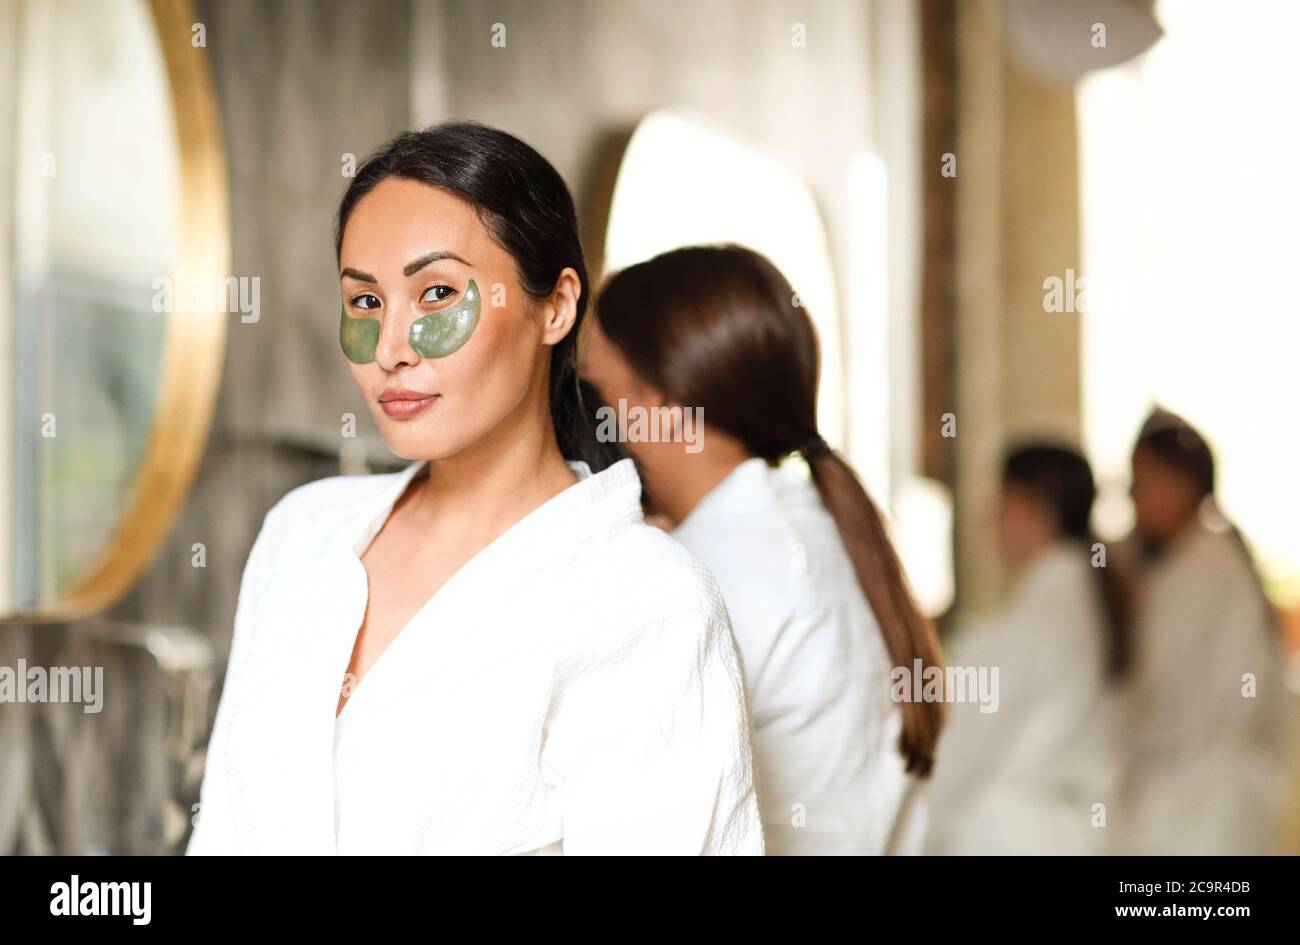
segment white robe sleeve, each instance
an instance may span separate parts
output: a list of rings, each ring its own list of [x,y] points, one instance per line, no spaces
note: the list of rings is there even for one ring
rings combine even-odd
[[[654,619],[617,641],[584,646],[568,667],[548,723],[542,761],[547,780],[563,793],[563,848],[566,855],[608,854],[763,854],[763,840],[752,774],[745,702],[738,660],[726,613],[718,603],[702,613],[682,606],[667,607]]]
[[[229,791],[226,737],[232,705],[245,669],[256,615],[262,595],[261,590],[267,578],[264,561],[272,527],[273,508],[266,517],[251,550],[242,575],[235,614],[230,657],[207,753],[198,809],[193,830],[185,855],[233,855],[239,853],[237,833]]]

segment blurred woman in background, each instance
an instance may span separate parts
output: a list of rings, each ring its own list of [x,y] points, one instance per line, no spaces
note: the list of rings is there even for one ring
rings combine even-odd
[[[812,323],[785,278],[767,259],[739,246],[680,248],[612,276],[601,293],[583,357],[583,375],[619,413],[666,416],[680,426],[702,416],[702,438],[687,444],[680,437],[623,436],[642,473],[650,502],[673,529],[672,534],[716,574],[739,645],[749,700],[756,780],[769,854],[872,854],[920,851],[920,803],[915,786],[930,770],[941,723],[941,704],[918,701],[896,704],[890,698],[890,668],[940,664],[938,638],[910,595],[880,515],[850,468],[823,440],[815,424],[819,353]],[[778,464],[795,451],[807,461],[810,477]]]
[[[1280,852],[1284,769],[1283,695],[1275,616],[1239,532],[1225,520],[1215,501],[1215,463],[1205,439],[1181,417],[1157,409],[1142,427],[1132,457],[1132,495],[1135,513],[1134,537],[1142,560],[1131,713],[1132,756],[1122,817],[1115,818],[1120,852],[1159,854],[1250,854]]]
[[[1105,809],[1116,767],[1110,691],[1128,666],[1128,607],[1124,584],[1088,525],[1095,496],[1094,479],[1086,459],[1069,448],[1035,444],[1010,451],[1003,463],[999,529],[1002,552],[1018,572],[1012,593],[997,617],[960,640],[953,656],[955,665],[998,667],[999,704],[993,713],[974,703],[956,705],[935,776],[929,852],[946,854],[1086,854],[1101,852]]]

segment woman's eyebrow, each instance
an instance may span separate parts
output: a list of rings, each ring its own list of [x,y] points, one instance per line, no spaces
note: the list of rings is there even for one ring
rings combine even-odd
[[[403,274],[408,277],[414,274],[429,264],[446,259],[454,260],[468,266],[473,265],[456,254],[448,251],[438,250],[426,254],[408,263],[403,270]]]
[[[403,270],[403,274],[408,277],[414,274],[429,264],[446,259],[450,259],[461,263],[467,266],[473,265],[453,252],[439,250],[428,253],[408,263]],[[356,280],[373,284],[377,284],[378,280],[374,276],[347,266],[339,273],[343,277],[350,277]]]

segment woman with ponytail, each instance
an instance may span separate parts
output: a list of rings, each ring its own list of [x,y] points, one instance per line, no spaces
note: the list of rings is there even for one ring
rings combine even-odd
[[[678,249],[614,274],[601,291],[582,359],[583,376],[598,390],[607,416],[667,418],[649,437],[632,422],[618,432],[643,473],[648,503],[719,580],[740,649],[749,698],[755,774],[770,854],[871,854],[918,851],[920,811],[917,783],[931,772],[943,706],[933,702],[894,703],[889,694],[892,667],[938,666],[941,658],[935,630],[917,608],[879,512],[850,467],[822,438],[815,423],[819,357],[813,325],[786,279],[766,258],[736,245]],[[805,476],[781,462],[794,453],[806,460]]]
[[[589,292],[573,204],[562,177],[537,151],[505,132],[472,123],[451,123],[398,136],[361,166],[342,197],[335,234],[341,303],[318,314],[337,323],[342,354],[325,383],[353,382],[390,450],[409,464],[396,474],[333,477],[295,489],[271,510],[251,552],[239,595],[231,657],[209,750],[191,853],[762,854],[762,836],[753,786],[740,665],[717,587],[699,563],[642,518],[640,481],[630,460],[607,465],[582,402],[574,354]]]
[[[1116,695],[1127,673],[1130,651],[1128,592],[1117,563],[1091,532],[1090,521],[1096,490],[1088,460],[1069,447],[1033,442],[1010,450],[1003,460],[998,528],[1001,551],[1013,570],[1012,590],[993,618],[958,634],[951,657],[957,665],[994,668],[998,671],[996,712],[975,704],[956,704],[934,782],[929,851],[940,854],[1009,855],[1104,853],[1103,806],[1111,806],[1120,757],[1115,730]]]

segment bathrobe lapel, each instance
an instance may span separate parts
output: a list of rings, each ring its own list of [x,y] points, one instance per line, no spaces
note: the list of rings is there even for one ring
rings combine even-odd
[[[248,852],[328,855],[336,852],[333,776],[334,723],[338,700],[366,603],[366,574],[356,549],[367,544],[422,463],[413,463],[351,516],[341,517],[338,529],[317,548],[296,549],[302,563],[302,573],[277,576],[289,590],[279,593],[263,615],[254,637],[256,650],[241,712],[232,723],[240,796],[249,825]]]

